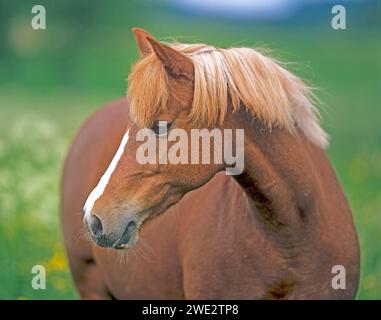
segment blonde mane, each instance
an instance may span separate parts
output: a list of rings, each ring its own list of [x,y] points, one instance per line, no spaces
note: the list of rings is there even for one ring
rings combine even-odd
[[[223,122],[228,108],[229,103],[235,112],[241,105],[245,107],[253,116],[259,118],[270,128],[276,126],[292,132],[298,127],[302,130],[306,137],[319,146],[323,148],[328,144],[328,136],[319,125],[318,113],[313,103],[314,96],[310,88],[299,78],[282,67],[274,60],[251,48],[236,48],[220,49],[204,44],[182,44],[177,43],[169,45],[187,56],[193,61],[195,72],[193,102],[189,117],[194,124],[200,126],[210,126]],[[133,67],[128,80],[128,88],[127,95],[130,102],[130,113],[134,121],[141,127],[149,127],[155,115],[161,112],[165,112],[170,93],[168,83],[168,75],[161,61],[152,53],[138,61]]]

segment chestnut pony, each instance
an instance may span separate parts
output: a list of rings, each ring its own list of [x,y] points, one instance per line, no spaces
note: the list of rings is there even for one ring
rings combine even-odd
[[[90,117],[77,135],[66,160],[62,182],[62,222],[64,238],[73,278],[81,297],[85,299],[152,299],[346,299],[355,297],[359,278],[359,245],[349,206],[331,165],[324,152],[328,137],[319,125],[311,91],[301,80],[272,59],[251,48],[235,48],[223,49],[203,44],[161,43],[143,29],[133,28],[141,59],[133,66],[129,79],[127,98],[112,103]],[[159,121],[167,121],[167,131],[181,129],[188,134],[192,128],[244,130],[244,165],[242,174],[227,175],[228,164],[224,162],[205,164],[142,163],[137,160],[137,150],[144,143],[136,137],[141,128],[151,128],[154,135]]]

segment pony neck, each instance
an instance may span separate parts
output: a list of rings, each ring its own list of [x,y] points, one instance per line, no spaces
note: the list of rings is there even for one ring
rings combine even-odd
[[[291,227],[294,235],[297,228],[305,228],[303,220],[314,208],[313,203],[319,193],[318,179],[313,173],[313,166],[310,160],[311,155],[318,157],[323,151],[307,140],[301,132],[292,134],[278,128],[270,129],[258,119],[254,119],[244,111],[241,110],[227,116],[226,125],[233,129],[243,128],[245,133],[245,167],[243,173],[234,177],[247,194],[253,211],[259,213],[259,220],[271,230],[276,231],[277,236],[283,233],[289,238]]]

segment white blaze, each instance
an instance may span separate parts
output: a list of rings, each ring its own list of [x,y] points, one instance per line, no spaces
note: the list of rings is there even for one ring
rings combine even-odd
[[[120,145],[111,162],[109,166],[101,178],[97,185],[89,195],[86,201],[84,206],[84,210],[85,214],[84,219],[88,219],[95,203],[100,197],[103,193],[109,181],[111,176],[115,169],[123,153],[129,138],[129,128],[124,135],[121,141]]]

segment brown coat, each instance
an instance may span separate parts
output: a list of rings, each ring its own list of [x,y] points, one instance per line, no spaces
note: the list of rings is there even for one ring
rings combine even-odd
[[[95,113],[84,125],[75,139],[65,163],[62,184],[62,221],[65,243],[74,280],[82,298],[155,299],[323,299],[339,299],[354,298],[357,289],[359,277],[359,246],[349,207],[333,170],[322,149],[309,142],[303,135],[293,136],[275,127],[270,134],[259,120],[252,122],[242,110],[226,118],[225,127],[233,127],[237,120],[251,133],[245,138],[245,173],[235,179],[221,172],[203,186],[186,194],[178,203],[159,216],[145,224],[140,233],[140,240],[132,250],[127,252],[97,247],[84,236],[85,232],[82,221],[82,208],[90,191],[94,188],[114,155],[128,122],[128,104],[124,99],[115,102]],[[333,265],[343,265],[346,270],[346,289],[333,289],[331,285]]]

